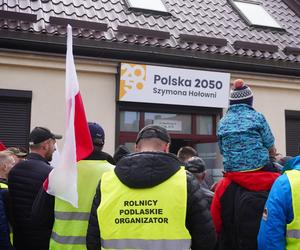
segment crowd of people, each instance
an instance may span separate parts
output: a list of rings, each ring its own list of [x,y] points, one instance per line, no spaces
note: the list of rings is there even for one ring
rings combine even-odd
[[[276,152],[274,136],[264,116],[253,108],[253,92],[240,78],[234,82],[230,95],[228,110],[219,123],[217,132],[220,151],[223,156],[224,177],[211,187],[206,184],[207,167],[205,162],[194,148],[189,146],[182,147],[176,155],[169,152],[171,139],[167,129],[157,125],[149,125],[140,130],[136,138],[135,152],[131,152],[123,145],[118,146],[113,157],[103,151],[105,140],[105,132],[99,124],[90,121],[88,125],[94,148],[93,152],[77,164],[78,174],[77,178],[78,208],[59,198],[48,194],[45,188],[47,177],[53,168],[50,164],[55,148],[56,140],[62,139],[62,135],[54,134],[46,127],[34,127],[29,136],[29,153],[19,148],[7,148],[0,143],[0,249],[9,250],[51,250],[142,249],[165,250],[185,249],[202,250],[269,250],[300,249],[300,173],[300,157],[283,157]]]

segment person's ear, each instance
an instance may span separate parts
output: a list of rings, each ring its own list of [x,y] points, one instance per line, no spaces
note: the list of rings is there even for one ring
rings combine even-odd
[[[49,139],[43,142],[42,143],[41,147],[43,150],[47,150],[49,146]]]
[[[3,169],[6,173],[8,169],[8,164],[6,163],[4,164],[3,165]]]
[[[163,151],[163,152],[168,153],[169,153],[170,143],[166,143],[168,144],[165,144]]]
[[[42,141],[41,148],[44,150],[46,150],[47,146],[47,144],[45,140],[43,143]]]

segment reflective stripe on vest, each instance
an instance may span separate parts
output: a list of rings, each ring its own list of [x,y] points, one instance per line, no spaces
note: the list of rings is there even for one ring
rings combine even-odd
[[[167,250],[182,249],[189,249],[190,247],[191,241],[189,240],[148,240],[134,239],[106,240],[101,239],[101,246],[105,249],[124,249],[124,246],[126,246],[126,249],[150,249],[148,250],[157,249]]]
[[[287,230],[287,234],[286,232],[287,237],[292,238],[300,238],[300,230]]]
[[[55,211],[55,219],[64,220],[89,220],[90,213],[84,212],[61,212]]]
[[[4,183],[1,183],[0,181],[0,188],[4,189],[8,189],[8,185]]]
[[[50,242],[50,249],[53,250],[61,249],[68,250],[86,250],[86,235],[90,211],[97,186],[101,178],[102,174],[106,171],[112,170],[114,167],[106,161],[94,160],[84,160],[77,163],[78,171],[77,187],[78,193],[78,209],[68,203],[58,198],[55,198],[55,212],[54,210],[55,219]]]
[[[64,244],[85,244],[86,242],[86,236],[63,236],[59,235],[54,232],[53,232],[51,236],[53,240],[54,240],[59,243]]]
[[[129,188],[120,181],[113,171],[105,173],[102,177],[101,184],[101,203],[97,210],[102,246],[103,249],[147,249],[164,250],[189,249],[191,245],[191,237],[185,226],[187,198],[187,183],[185,170],[182,167],[177,173],[159,185],[149,188],[138,188],[140,189]]]
[[[287,239],[286,248],[287,250],[298,249],[300,248],[300,171],[296,170],[289,170],[291,171],[286,171],[287,176],[290,183],[292,199],[293,212],[294,216],[293,221],[289,224],[287,225],[286,238]]]

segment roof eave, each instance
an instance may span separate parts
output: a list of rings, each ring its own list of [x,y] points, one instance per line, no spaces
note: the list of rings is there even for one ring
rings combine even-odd
[[[128,43],[112,42],[111,41],[75,38],[73,43],[74,45],[74,54],[80,56],[103,58],[117,60],[136,61],[140,62],[178,65],[192,67],[214,68],[227,70],[253,72],[275,74],[279,75],[300,76],[300,63],[296,62],[279,61],[247,57],[243,56],[223,55],[207,53],[200,51],[174,49],[132,44]],[[0,48],[17,50],[64,54],[66,50],[66,37],[41,34],[37,34],[4,30],[0,30]]]

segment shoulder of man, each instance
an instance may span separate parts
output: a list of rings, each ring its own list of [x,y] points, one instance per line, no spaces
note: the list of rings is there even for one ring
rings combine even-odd
[[[14,175],[15,177],[17,176],[26,174],[27,176],[34,175],[33,171],[34,172],[37,172],[43,174],[48,174],[53,168],[46,160],[32,159],[29,158],[21,161],[14,166],[9,173],[8,180],[10,180]]]
[[[192,192],[192,193],[196,191],[196,190],[200,188],[200,185],[196,178],[195,179],[194,175],[187,171],[186,170],[187,181],[187,185],[188,193]]]
[[[87,160],[105,160],[114,165],[115,163],[111,155],[103,151],[98,151],[94,150],[91,155],[90,155],[86,158],[84,159]]]
[[[269,219],[271,220],[269,221],[278,221],[282,220],[285,222],[290,223],[292,220],[294,215],[292,205],[293,207],[292,197],[291,186],[287,175],[283,174],[276,179],[271,189],[268,199],[266,203],[266,210],[263,218],[266,222]],[[284,214],[279,215],[278,216],[279,212]],[[269,217],[270,214],[270,219]]]

